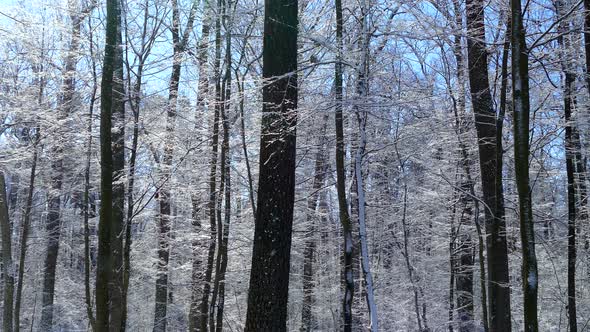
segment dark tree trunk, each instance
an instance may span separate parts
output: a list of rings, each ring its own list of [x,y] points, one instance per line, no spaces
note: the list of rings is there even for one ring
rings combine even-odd
[[[577,199],[576,158],[577,150],[574,142],[575,122],[572,116],[572,111],[575,105],[575,72],[572,68],[569,62],[570,49],[568,21],[561,18],[559,22],[557,31],[559,35],[558,42],[561,48],[561,64],[563,75],[563,92],[565,127],[565,139],[564,143],[566,164],[567,185],[568,225],[568,252],[567,287],[568,299],[567,303],[568,319],[568,332],[577,332],[576,288],[576,228],[578,203]],[[564,1],[557,0],[554,3],[556,10],[556,18],[560,19],[564,9]]]
[[[487,246],[488,258],[488,280],[490,320],[490,332],[511,331],[510,298],[508,267],[508,257],[505,230],[505,222],[503,213],[502,174],[498,170],[501,164],[501,153],[497,150],[501,148],[501,132],[499,135],[488,78],[488,70],[487,51],[484,43],[485,37],[483,1],[469,0],[466,3],[467,9],[469,78],[478,142],[483,199],[486,205],[485,214],[486,233],[488,234]]]
[[[352,330],[352,307],[354,292],[353,257],[353,241],[351,220],[348,211],[348,205],[346,195],[346,191],[345,166],[344,162],[345,156],[344,139],[343,110],[342,100],[343,96],[343,66],[342,62],[343,50],[343,21],[342,0],[335,0],[336,20],[337,56],[337,60],[335,64],[335,121],[336,143],[336,168],[337,182],[336,181],[339,210],[339,216],[343,231],[343,260],[344,292],[342,305],[343,313],[343,331],[348,332]]]
[[[98,86],[96,63],[94,59],[94,42],[92,32],[90,32],[90,53],[92,65],[93,84],[93,88],[90,102],[88,122],[87,127],[88,133],[88,138],[86,154],[86,162],[84,176],[84,187],[83,216],[84,220],[83,224],[84,240],[84,272],[85,293],[86,311],[92,331],[96,331],[96,322],[92,306],[92,292],[90,282],[91,265],[90,248],[91,247],[89,222],[90,214],[90,174],[92,151],[92,138],[94,108]]]
[[[522,251],[522,278],[524,298],[524,332],[538,332],[537,305],[538,277],[535,247],[535,239],[532,209],[531,191],[529,181],[529,157],[530,153],[529,142],[529,123],[530,103],[529,96],[528,51],[526,47],[525,34],[521,4],[520,0],[511,0],[512,20],[512,85],[513,93],[515,176],[518,194],[520,226]]]
[[[230,133],[229,112],[231,108],[231,67],[232,63],[231,48],[231,24],[230,11],[232,7],[231,0],[226,0],[223,5],[222,11],[223,19],[223,24],[226,34],[225,64],[226,68],[225,75],[223,82],[222,93],[221,117],[223,128],[223,136],[220,171],[221,173],[221,187],[225,193],[224,202],[224,219],[221,223],[221,200],[220,198],[218,213],[218,221],[219,247],[217,259],[218,268],[216,270],[215,280],[212,304],[217,310],[215,318],[211,313],[210,322],[210,332],[216,331],[221,332],[223,328],[223,322],[225,287],[225,277],[228,261],[228,252],[229,230],[231,215],[231,174]]]
[[[215,86],[215,98],[213,123],[211,145],[211,155],[209,181],[209,200],[208,204],[210,227],[210,236],[207,260],[202,298],[200,306],[201,317],[200,318],[200,328],[202,332],[206,332],[209,323],[210,317],[209,293],[211,292],[211,284],[214,267],[218,233],[223,230],[217,228],[217,223],[221,222],[218,215],[218,200],[221,200],[218,196],[224,188],[220,185],[218,193],[216,183],[219,142],[219,124],[222,111],[222,96],[220,66],[221,58],[221,19],[219,12],[221,5],[221,0],[218,0],[217,7],[217,16],[215,22],[215,55],[214,64]]]
[[[116,229],[120,229],[119,221],[115,217],[118,213],[114,198],[114,190],[118,193],[119,189],[113,187],[115,173],[115,160],[113,143],[116,138],[112,135],[113,130],[122,130],[116,128],[117,120],[113,121],[113,116],[122,112],[116,108],[121,106],[122,102],[118,100],[122,91],[118,89],[121,83],[117,83],[122,74],[122,54],[120,49],[121,33],[121,15],[120,2],[116,0],[107,0],[106,35],[101,90],[101,124],[100,128],[101,160],[101,198],[100,217],[98,235],[98,249],[96,287],[96,331],[102,332],[109,330],[110,312],[113,308],[111,304],[113,299],[111,293],[114,279],[113,270],[117,261],[115,256],[122,253],[116,251],[118,246],[112,241],[116,236]]]
[[[248,308],[245,328],[246,332],[263,331],[286,331],[291,241],[294,203],[297,105],[297,72],[298,0],[265,1],[265,11],[263,49],[263,78],[272,81],[263,87],[263,110],[261,130],[259,184],[252,264],[248,297]]]
[[[38,145],[40,132],[40,128],[38,126],[35,130],[35,137],[33,143],[33,157],[31,166],[30,179],[25,206],[22,225],[19,262],[18,269],[18,281],[14,309],[14,331],[17,332],[20,330],[20,313],[22,294],[24,279],[24,273],[29,234],[30,230],[31,215],[35,181],[38,156]]]
[[[13,265],[11,246],[11,230],[8,209],[8,198],[6,194],[6,189],[5,176],[3,171],[0,171],[0,228],[2,243],[2,273],[4,278],[3,321],[3,331],[9,332],[13,332],[13,303],[14,281],[14,263]]]
[[[112,156],[113,160],[112,209],[112,220],[111,241],[110,246],[112,253],[112,257],[111,278],[109,282],[110,302],[110,315],[109,330],[112,332],[117,332],[121,330],[123,307],[124,303],[123,296],[123,243],[125,216],[125,199],[126,195],[124,181],[121,180],[125,175],[125,93],[123,79],[123,59],[122,46],[116,48],[116,56],[114,69],[113,94],[113,102],[111,110],[112,114]],[[118,45],[122,45],[122,39],[120,30],[117,34]]]

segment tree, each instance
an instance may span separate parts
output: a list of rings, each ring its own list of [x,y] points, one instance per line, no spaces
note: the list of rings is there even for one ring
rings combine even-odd
[[[256,220],[248,299],[248,307],[245,331],[286,331],[288,293],[295,182],[295,168],[297,105],[297,47],[298,25],[298,0],[293,0],[265,1],[264,35],[263,40],[263,76],[265,83],[263,90],[263,108],[260,147],[260,163]]]
[[[0,170],[0,229],[2,237],[2,270],[4,282],[3,317],[3,330],[9,332],[13,332],[13,303],[14,281],[14,265],[12,259],[12,254],[11,247],[12,243],[11,238],[11,230],[8,211],[8,201],[6,193],[6,184],[4,172]]]
[[[52,152],[53,156],[52,167],[52,177],[51,181],[52,189],[48,199],[48,204],[49,208],[46,227],[48,236],[46,257],[44,265],[44,275],[42,304],[41,328],[47,330],[53,329],[53,307],[55,288],[56,267],[59,250],[60,234],[60,222],[62,186],[64,174],[64,167],[63,144],[67,144],[67,142],[59,142],[53,146]],[[73,1],[69,1],[68,6],[71,13],[70,17],[72,26],[70,46],[64,62],[65,62],[63,85],[60,93],[58,122],[64,121],[68,115],[72,113],[75,88],[76,67],[78,59],[81,19],[78,12],[77,4]],[[63,128],[58,128],[63,134]]]
[[[494,109],[489,81],[487,50],[484,43],[486,39],[484,20],[484,5],[482,1],[476,0],[467,0],[468,54],[469,76],[470,88],[478,140],[479,158],[483,196],[483,200],[486,206],[485,211],[486,231],[489,235],[487,239],[487,253],[490,318],[490,331],[507,331],[511,329],[510,299],[508,257],[506,241],[506,227],[502,205],[503,196],[502,191],[502,173],[498,171],[502,156],[499,152],[501,148],[501,138]]]
[[[100,140],[101,172],[101,200],[98,236],[98,248],[96,286],[96,331],[108,331],[111,321],[113,328],[120,328],[120,321],[112,321],[110,316],[113,310],[120,312],[121,308],[116,306],[117,302],[113,302],[113,290],[117,291],[116,287],[118,276],[114,272],[123,265],[116,266],[122,261],[116,257],[122,254],[121,238],[122,222],[117,216],[123,217],[122,204],[116,205],[118,194],[124,199],[122,190],[118,189],[123,184],[113,185],[117,175],[116,168],[121,160],[117,153],[115,145],[117,145],[122,153],[123,142],[115,139],[125,137],[121,132],[117,136],[117,131],[122,132],[123,128],[116,127],[122,123],[124,112],[122,98],[122,82],[117,83],[122,77],[121,25],[121,15],[120,2],[116,0],[107,0],[107,9],[105,45],[101,86]],[[115,296],[115,300],[122,300]]]
[[[161,165],[162,169],[163,184],[157,189],[156,197],[159,201],[159,213],[158,217],[159,237],[158,260],[158,271],[157,271],[154,320],[154,331],[166,331],[167,316],[167,304],[169,296],[168,291],[168,274],[171,201],[171,194],[167,184],[167,178],[171,177],[171,172],[174,150],[174,134],[175,122],[177,114],[177,102],[183,54],[188,41],[189,36],[192,31],[196,11],[197,1],[193,2],[186,27],[182,36],[180,33],[180,15],[177,0],[172,0],[172,23],[171,28],[174,50],[172,72],[169,83],[169,93],[167,109],[166,126],[166,140],[162,163]]]
[[[529,142],[529,118],[530,108],[528,54],[525,38],[525,28],[523,24],[523,15],[520,0],[511,0],[512,29],[511,33],[512,53],[512,106],[514,114],[514,150],[516,185],[518,194],[522,257],[522,277],[524,297],[524,331],[529,332],[538,332],[537,304],[538,282],[537,260],[535,249],[535,239],[532,206],[531,191],[529,180],[529,157],[530,153]]]
[[[342,311],[344,322],[343,328],[344,332],[352,330],[352,305],[354,293],[353,256],[353,246],[352,227],[348,209],[348,205],[346,197],[345,172],[344,161],[345,157],[343,119],[343,65],[342,61],[343,51],[343,19],[342,0],[335,0],[336,20],[336,28],[337,60],[335,64],[335,105],[336,161],[336,183],[339,211],[339,216],[342,227],[344,243],[342,248],[344,285],[345,290],[342,301]]]

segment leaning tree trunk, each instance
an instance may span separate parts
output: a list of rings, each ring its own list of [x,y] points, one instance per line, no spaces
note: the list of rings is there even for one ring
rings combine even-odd
[[[344,292],[342,305],[343,319],[343,332],[350,332],[352,329],[352,307],[354,292],[353,257],[353,241],[351,220],[348,211],[348,205],[346,195],[346,191],[345,166],[344,161],[345,157],[343,119],[343,66],[342,62],[343,44],[343,25],[342,0],[335,0],[336,20],[337,58],[335,65],[335,121],[336,143],[336,173],[337,179],[336,183],[339,209],[339,216],[343,231],[343,262]]]
[[[4,276],[3,322],[3,330],[7,332],[13,332],[13,304],[14,282],[14,263],[13,265],[11,246],[11,230],[8,209],[8,202],[6,192],[5,176],[3,171],[0,169],[0,228],[2,243],[2,272]]]
[[[485,213],[486,232],[488,236],[487,246],[488,258],[488,280],[490,316],[490,331],[495,332],[511,330],[509,277],[508,272],[508,258],[503,211],[499,202],[502,198],[502,185],[501,173],[497,171],[500,164],[501,153],[496,150],[502,146],[496,141],[502,137],[498,133],[495,111],[494,112],[488,77],[488,68],[487,51],[484,43],[485,37],[483,1],[470,0],[466,2],[467,9],[469,78],[478,142],[483,200],[486,206]]]
[[[261,128],[259,181],[252,261],[248,298],[248,307],[245,328],[246,332],[263,331],[286,331],[290,259],[294,201],[296,155],[297,63],[298,0],[265,1],[265,10],[263,48],[263,76],[265,83],[263,90],[263,111]]]
[[[46,227],[47,235],[47,247],[46,256],[44,264],[44,276],[42,298],[42,307],[40,327],[43,330],[51,330],[53,325],[53,303],[54,299],[56,267],[59,249],[60,233],[61,196],[64,168],[64,158],[63,154],[65,141],[61,142],[57,141],[52,149],[52,159],[51,168],[52,172],[51,183],[51,190],[48,199],[48,211]],[[60,104],[58,114],[58,125],[65,120],[68,115],[72,112],[75,89],[75,79],[78,56],[81,21],[80,17],[76,14],[71,14],[72,25],[70,46],[65,59],[64,77],[63,84],[60,95]],[[75,12],[79,9],[74,8],[74,3],[71,1],[68,6],[71,11]],[[61,132],[62,128],[57,129]]]
[[[35,132],[35,136],[33,140],[33,157],[31,166],[30,177],[22,226],[21,235],[20,251],[18,271],[18,281],[14,309],[14,331],[17,332],[20,330],[20,312],[24,279],[24,273],[29,234],[30,230],[31,214],[33,201],[34,187],[36,175],[36,171],[38,156],[38,148],[40,129],[37,125]]]
[[[531,191],[529,181],[529,157],[530,153],[529,142],[529,124],[530,102],[529,98],[528,51],[526,47],[525,34],[521,4],[520,0],[511,0],[512,18],[512,82],[513,96],[515,175],[518,194],[522,255],[522,278],[524,298],[524,332],[538,332],[537,303],[538,281],[537,262],[535,248],[535,239],[532,208]]]

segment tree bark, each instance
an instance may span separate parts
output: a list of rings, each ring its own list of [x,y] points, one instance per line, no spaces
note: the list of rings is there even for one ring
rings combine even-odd
[[[215,94],[214,113],[211,144],[211,155],[209,179],[209,200],[208,205],[210,225],[210,236],[207,260],[207,264],[200,308],[201,315],[200,320],[200,328],[202,332],[206,332],[209,324],[210,314],[209,294],[211,291],[211,284],[214,267],[218,233],[223,230],[217,228],[217,224],[221,222],[218,215],[218,195],[223,189],[221,185],[218,192],[216,183],[219,142],[219,131],[220,119],[222,111],[222,97],[220,65],[221,59],[221,19],[219,12],[221,5],[221,0],[217,1],[217,16],[215,20],[215,51],[214,66]]]
[[[116,250],[117,246],[113,241],[116,236],[116,231],[119,227],[115,218],[116,212],[113,183],[115,172],[113,137],[112,132],[120,129],[116,128],[117,121],[113,121],[113,116],[119,112],[121,90],[114,90],[120,86],[116,81],[121,78],[122,70],[122,54],[120,49],[121,33],[121,15],[120,2],[116,0],[107,0],[106,35],[101,88],[101,114],[100,137],[101,163],[101,201],[98,237],[98,249],[96,287],[96,331],[103,332],[109,330],[109,326],[112,297],[111,293],[114,279],[113,270],[117,254]]]
[[[537,305],[538,278],[534,228],[532,209],[531,191],[529,181],[529,157],[530,153],[529,142],[529,122],[530,104],[529,95],[528,54],[525,38],[525,28],[523,24],[522,11],[520,0],[511,0],[512,18],[512,77],[514,124],[514,140],[515,172],[518,195],[522,254],[522,278],[524,298],[524,332],[538,332]]]
[[[575,105],[575,72],[569,63],[570,43],[568,37],[568,20],[562,19],[561,15],[563,12],[565,3],[561,0],[557,0],[553,2],[556,9],[556,19],[560,20],[557,28],[558,38],[558,42],[561,49],[561,64],[563,76],[563,97],[565,128],[565,138],[564,145],[566,164],[567,188],[568,224],[567,225],[568,230],[567,279],[567,287],[568,299],[567,303],[568,319],[568,332],[577,332],[576,288],[576,229],[578,204],[577,199],[576,158],[577,151],[574,141],[575,122],[572,116],[572,112]]]
[[[293,0],[265,1],[265,10],[263,48],[263,77],[266,81],[263,90],[263,110],[261,130],[259,184],[252,264],[248,297],[248,306],[245,331],[286,331],[290,257],[294,202],[297,106],[297,46],[298,24],[298,0]]]
[[[2,272],[4,276],[3,322],[3,330],[7,332],[13,332],[13,304],[14,282],[14,277],[15,269],[12,258],[12,253],[11,248],[12,244],[11,237],[11,229],[8,210],[8,200],[6,192],[6,185],[4,172],[0,170],[0,229],[2,241]]]
[[[483,2],[476,0],[468,0],[466,4],[467,8],[469,78],[478,142],[483,200],[486,205],[485,214],[486,233],[489,234],[487,242],[488,262],[488,278],[490,321],[489,329],[493,332],[510,331],[511,327],[509,278],[508,271],[508,260],[503,209],[502,177],[501,170],[501,148],[501,128],[499,134],[488,78],[488,68],[487,51],[485,47],[484,11]]]
[[[339,217],[343,232],[344,243],[343,244],[343,259],[344,293],[342,301],[343,323],[343,328],[344,332],[350,332],[352,329],[352,307],[354,292],[353,257],[353,246],[352,227],[350,217],[348,211],[348,205],[346,195],[346,189],[345,168],[344,161],[345,157],[343,119],[343,66],[342,62],[343,50],[343,23],[342,0],[335,0],[336,20],[337,58],[335,65],[335,121],[336,143],[336,170],[337,180],[336,184],[339,208]]]

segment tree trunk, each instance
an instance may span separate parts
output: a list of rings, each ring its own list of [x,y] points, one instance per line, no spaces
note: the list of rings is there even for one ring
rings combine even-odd
[[[228,261],[228,251],[229,229],[231,217],[231,174],[230,133],[230,126],[228,113],[231,108],[231,68],[232,64],[231,47],[231,28],[232,24],[229,11],[232,9],[231,0],[227,0],[223,5],[222,11],[223,19],[223,24],[226,34],[225,64],[226,70],[222,90],[221,118],[223,127],[223,136],[220,171],[221,172],[221,187],[225,193],[225,207],[223,224],[221,221],[221,198],[219,202],[218,219],[219,248],[217,258],[218,268],[216,271],[212,304],[217,310],[214,323],[212,312],[210,319],[210,332],[216,331],[221,332],[223,327],[224,300],[225,292],[225,277]]]
[[[342,62],[343,44],[343,23],[342,0],[335,0],[336,20],[337,58],[335,65],[335,121],[336,143],[336,170],[337,180],[336,184],[339,208],[339,216],[342,227],[344,241],[342,254],[343,258],[344,292],[342,305],[343,313],[343,332],[350,332],[352,329],[352,305],[354,293],[353,258],[353,246],[352,227],[350,217],[348,211],[348,205],[346,197],[346,189],[345,168],[344,161],[345,157],[343,119],[343,107],[342,103],[343,93],[343,66]]]
[[[529,95],[528,54],[525,38],[525,28],[523,24],[522,11],[520,0],[511,0],[512,16],[512,77],[514,124],[514,140],[515,172],[518,195],[522,254],[522,276],[524,299],[524,332],[538,332],[537,305],[538,277],[535,247],[535,239],[532,209],[531,192],[529,182],[529,122],[530,104]]]
[[[199,74],[197,104],[197,116],[200,114],[205,114],[206,106],[206,98],[209,92],[209,87],[207,73],[208,49],[208,43],[210,27],[210,18],[208,2],[205,2],[204,15],[201,33],[201,38],[198,48],[198,72]],[[189,331],[194,332],[198,331],[200,327],[200,318],[199,301],[203,298],[202,285],[203,280],[202,265],[202,242],[195,239],[192,244],[193,250],[193,259],[191,287],[192,287],[191,298],[191,302],[189,312]],[[202,228],[199,214],[200,210],[200,201],[198,194],[194,194],[192,198],[193,209],[192,216],[193,229],[196,234],[200,234]]]
[[[0,171],[0,229],[2,241],[2,272],[4,276],[4,297],[3,302],[4,306],[3,311],[3,330],[7,332],[13,332],[13,306],[14,278],[15,268],[12,260],[11,241],[11,229],[8,210],[8,199],[6,193],[6,189],[5,176],[3,171]]]
[[[567,287],[568,299],[567,303],[568,317],[568,332],[577,332],[576,288],[576,228],[578,203],[577,200],[576,155],[577,153],[573,135],[575,129],[575,122],[572,116],[572,111],[575,105],[575,72],[571,67],[569,62],[570,56],[570,46],[569,37],[568,20],[561,18],[565,5],[563,1],[557,0],[554,3],[556,10],[556,19],[560,19],[557,30],[559,35],[558,42],[561,49],[561,64],[563,75],[563,91],[565,130],[565,139],[564,144],[566,164],[567,186],[568,226],[568,250]]]
[[[248,297],[248,306],[245,331],[286,331],[291,242],[294,204],[297,106],[297,46],[298,24],[298,0],[276,0],[265,2],[265,12],[263,46],[263,78],[272,81],[263,87],[263,110],[261,130],[259,184],[252,264]]]
[[[509,278],[508,271],[508,259],[505,230],[505,223],[503,211],[502,175],[499,169],[502,155],[498,151],[501,147],[501,128],[499,133],[491,96],[488,78],[488,67],[487,52],[484,42],[485,38],[483,2],[475,0],[468,0],[466,4],[467,8],[469,78],[478,142],[483,200],[487,207],[485,211],[485,223],[488,236],[487,244],[488,260],[488,280],[490,316],[490,332],[510,331],[511,327]]]
[[[63,145],[69,143],[65,141],[63,142],[56,142],[52,150],[52,159],[51,168],[52,172],[51,183],[51,190],[48,199],[48,211],[46,229],[48,238],[46,256],[44,264],[44,275],[42,299],[42,309],[40,327],[44,330],[51,330],[53,325],[53,303],[54,299],[56,267],[59,250],[61,213],[61,192],[64,173],[63,165],[64,161],[63,151],[65,150]],[[70,17],[72,22],[70,46],[65,59],[65,66],[63,74],[64,78],[60,96],[60,103],[58,117],[58,123],[62,122],[72,112],[75,89],[75,79],[78,56],[80,34],[81,20],[77,13],[74,2],[70,1],[68,7],[73,12]]]
[[[23,217],[22,229],[21,234],[20,253],[18,271],[18,281],[14,309],[14,331],[17,332],[20,330],[20,313],[22,294],[24,279],[24,273],[26,257],[26,253],[28,246],[28,241],[30,229],[31,214],[34,190],[34,185],[35,181],[38,156],[39,128],[38,126],[35,131],[35,136],[33,144],[33,157],[31,167],[30,178],[25,209]]]
[[[101,120],[100,133],[101,155],[101,198],[100,217],[98,235],[98,249],[96,287],[96,331],[103,332],[109,330],[109,321],[112,301],[111,292],[114,278],[112,274],[117,253],[116,251],[117,245],[112,241],[116,236],[117,222],[120,222],[115,217],[117,207],[114,207],[113,183],[115,167],[114,162],[113,129],[121,131],[112,124],[118,125],[116,120],[113,124],[113,115],[121,111],[116,108],[123,104],[119,101],[121,90],[115,90],[121,85],[116,82],[122,73],[122,54],[120,49],[121,33],[121,15],[120,2],[116,0],[107,0],[106,35],[101,90]]]
[[[370,39],[369,28],[369,6],[367,0],[361,1],[361,53],[360,69],[358,67],[357,92],[358,99],[354,106],[359,128],[359,145],[356,150],[355,157],[355,176],[358,198],[358,214],[361,263],[364,279],[366,298],[370,320],[370,327],[371,331],[379,331],[378,322],[377,309],[374,296],[372,275],[370,269],[370,263],[366,232],[366,228],[365,197],[362,170],[362,164],[367,143],[366,128],[368,113],[361,104],[365,103],[368,96],[369,54]]]
[[[326,114],[320,135],[320,140],[315,158],[314,178],[311,190],[312,194],[307,201],[307,207],[306,216],[308,228],[306,232],[304,250],[303,281],[302,324],[300,328],[300,332],[310,332],[316,329],[312,311],[314,302],[313,289],[314,291],[313,270],[314,253],[317,247],[315,222],[319,193],[325,181],[326,171],[325,137],[328,118]]]
[[[167,323],[168,281],[168,270],[170,243],[170,226],[171,204],[170,199],[171,193],[167,183],[172,175],[171,173],[175,141],[174,133],[177,110],[177,102],[183,54],[193,25],[196,9],[196,1],[193,2],[190,12],[186,29],[181,37],[180,32],[180,15],[177,0],[172,0],[172,24],[171,28],[173,41],[173,61],[172,72],[169,83],[169,93],[166,122],[166,137],[162,165],[162,171],[163,184],[155,194],[159,201],[158,222],[159,239],[158,244],[158,257],[155,299],[154,322],[153,332],[165,332]]]
[[[219,123],[222,111],[222,97],[220,65],[221,59],[221,19],[219,12],[221,5],[221,0],[218,0],[217,7],[217,16],[215,22],[215,55],[214,64],[215,86],[215,94],[214,113],[211,145],[212,151],[211,155],[209,181],[209,200],[208,205],[210,224],[210,236],[207,260],[207,264],[200,308],[201,313],[200,322],[200,328],[202,332],[206,332],[209,323],[210,317],[209,293],[211,292],[211,284],[215,259],[215,253],[218,234],[222,230],[217,228],[217,224],[221,222],[218,215],[218,195],[216,180],[219,143]],[[223,189],[220,184],[219,194]]]

